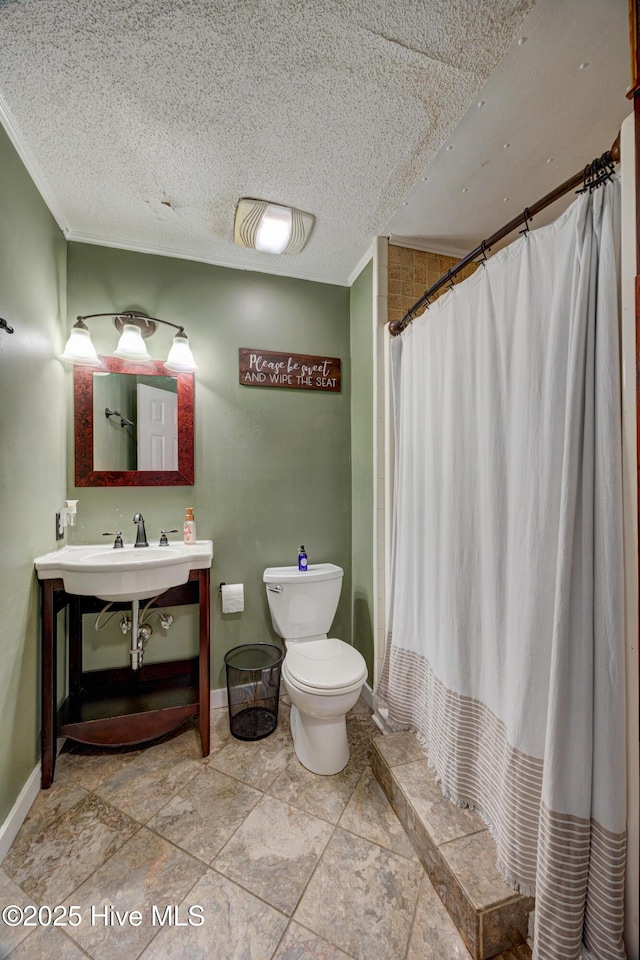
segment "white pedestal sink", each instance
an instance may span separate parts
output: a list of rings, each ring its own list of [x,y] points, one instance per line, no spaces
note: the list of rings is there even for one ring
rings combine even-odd
[[[212,562],[213,546],[211,540],[200,540],[193,544],[170,542],[168,546],[136,548],[132,545],[126,545],[121,549],[114,549],[112,544],[92,544],[80,546],[68,546],[36,558],[34,562],[40,580],[62,579],[66,593],[87,596],[94,596],[105,601],[122,602],[151,598],[188,581],[190,570],[209,568]]]

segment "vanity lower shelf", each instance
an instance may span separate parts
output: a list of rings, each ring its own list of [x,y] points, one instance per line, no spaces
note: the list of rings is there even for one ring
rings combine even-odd
[[[42,788],[47,789],[53,783],[57,739],[62,736],[87,745],[119,747],[132,746],[154,740],[178,728],[191,717],[198,717],[202,756],[208,756],[210,748],[210,572],[208,568],[191,570],[188,581],[181,586],[170,589],[151,603],[152,607],[198,604],[199,608],[199,652],[197,657],[155,664],[148,663],[134,673],[128,667],[114,670],[84,671],[82,663],[82,618],[84,614],[96,613],[104,607],[104,601],[66,593],[61,579],[41,579],[42,597]],[[69,611],[68,651],[68,673],[69,695],[57,710],[57,615],[67,607]],[[127,609],[127,603],[113,603],[113,609]]]
[[[145,665],[140,672],[132,677],[129,670],[106,670],[84,673],[82,678],[83,688],[75,694],[70,695],[58,710],[58,734],[88,745],[125,747],[140,744],[168,733],[199,713],[198,657],[182,661]]]

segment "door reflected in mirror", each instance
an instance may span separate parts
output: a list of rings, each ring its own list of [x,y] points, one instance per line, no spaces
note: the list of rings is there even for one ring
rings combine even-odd
[[[193,483],[193,374],[171,374],[160,361],[149,364],[133,364],[113,358],[103,358],[102,369],[75,367],[74,372],[75,441],[76,486],[131,485],[185,485]]]
[[[93,372],[94,453],[93,460],[94,469],[99,471],[160,470],[176,470],[178,463],[178,433],[177,378],[173,376],[154,376]]]

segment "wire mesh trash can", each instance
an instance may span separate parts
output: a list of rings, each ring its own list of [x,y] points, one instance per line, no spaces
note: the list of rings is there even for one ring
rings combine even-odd
[[[271,734],[277,726],[281,666],[284,654],[277,646],[265,643],[253,643],[235,647],[224,656],[226,669],[230,731],[233,736],[242,740],[259,740]]]

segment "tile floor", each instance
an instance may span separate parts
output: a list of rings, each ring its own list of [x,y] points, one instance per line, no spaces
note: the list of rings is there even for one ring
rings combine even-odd
[[[469,960],[469,955],[369,767],[370,741],[380,733],[362,700],[347,718],[352,758],[343,772],[331,778],[312,775],[294,756],[288,726],[288,704],[283,700],[277,731],[262,741],[247,743],[230,737],[226,710],[213,710],[211,757],[200,758],[197,731],[193,725],[145,749],[116,752],[74,748],[59,755],[53,788],[40,793],[0,870],[0,909],[15,904],[30,919],[42,905],[78,908],[66,914],[67,926],[47,925],[47,910],[35,916],[43,925],[9,927],[0,923],[0,960],[185,960]],[[520,960],[515,950],[502,960]]]

